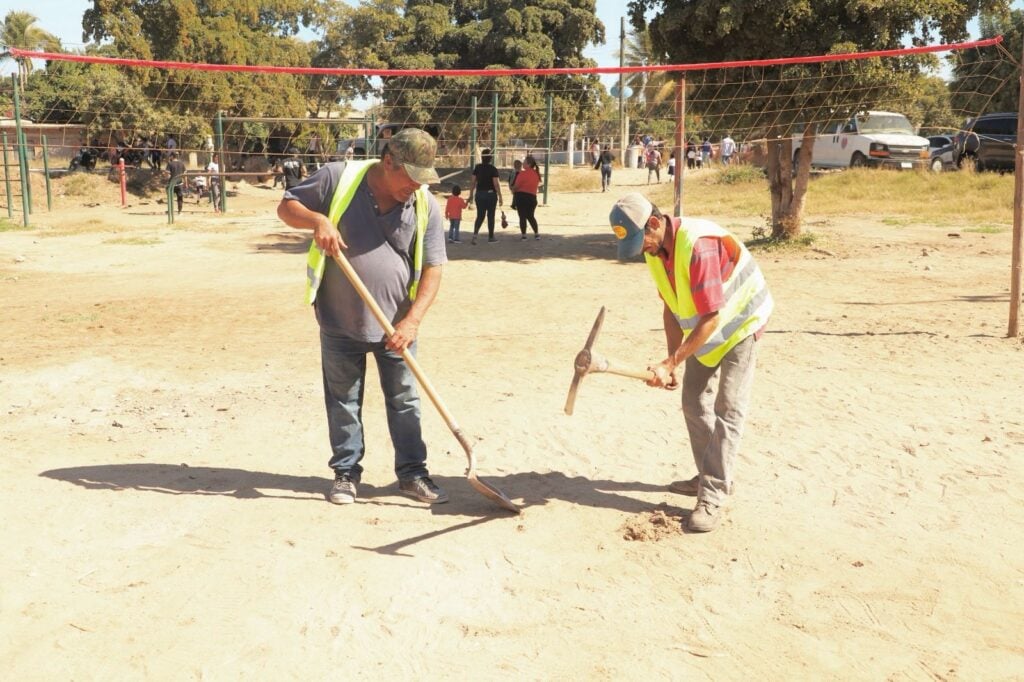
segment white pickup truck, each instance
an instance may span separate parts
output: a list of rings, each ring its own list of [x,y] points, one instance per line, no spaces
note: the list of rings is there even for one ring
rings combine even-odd
[[[902,169],[927,168],[929,160],[929,140],[917,135],[909,120],[903,114],[881,111],[868,111],[856,115],[848,121],[830,124],[825,131],[817,135],[813,149],[811,165],[818,168],[841,168],[863,166],[881,166]],[[802,138],[797,137],[794,141],[794,164],[798,158],[799,146]]]

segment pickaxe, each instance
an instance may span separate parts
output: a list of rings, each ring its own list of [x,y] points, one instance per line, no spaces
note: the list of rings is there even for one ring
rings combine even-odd
[[[586,375],[592,373],[608,373],[647,381],[654,377],[654,372],[647,370],[642,371],[626,369],[614,366],[605,358],[592,351],[593,346],[602,326],[606,310],[604,306],[602,306],[588,337],[585,346],[576,356],[574,362],[574,375],[569,390],[564,410],[567,415],[572,415],[575,400],[580,384]]]

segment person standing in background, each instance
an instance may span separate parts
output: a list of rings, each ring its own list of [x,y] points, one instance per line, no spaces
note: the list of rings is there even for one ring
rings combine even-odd
[[[514,184],[518,174],[522,171],[523,163],[521,160],[517,159],[513,161],[513,168],[509,175],[508,182],[509,191],[512,192],[512,200],[510,206],[511,210],[517,210],[516,200],[514,190]]]
[[[712,154],[712,146],[709,137],[705,137],[700,147],[701,155],[702,167],[710,168],[710,162]]]
[[[453,185],[450,196],[448,197],[445,208],[445,218],[449,220],[449,228],[448,243],[461,243],[460,236],[460,226],[463,210],[468,207],[468,203],[460,196],[462,188],[458,185]]]
[[[532,228],[535,240],[539,240],[539,229],[535,214],[537,206],[537,195],[541,180],[538,164],[532,155],[527,155],[524,161],[523,168],[517,175],[513,184],[513,203],[517,208],[522,241],[527,239],[526,227],[528,222]]]
[[[166,170],[170,178],[172,184],[174,196],[176,197],[178,212],[181,213],[183,208],[184,190],[183,183],[185,174],[187,172],[185,164],[178,159],[178,153],[175,151],[169,154],[169,160]]]
[[[727,133],[722,139],[720,144],[721,158],[723,166],[729,166],[731,158],[735,153],[737,148],[735,142],[731,136]]]
[[[599,160],[600,164],[602,188],[602,192],[606,192],[610,186],[612,173],[612,166],[614,159],[610,149],[609,145],[605,145]]]
[[[654,173],[656,182],[660,184],[660,167],[662,159],[660,151],[653,145],[649,145],[646,151],[646,166],[648,173],[647,183],[650,184],[651,178],[651,174]]]
[[[288,156],[280,162],[280,166],[284,181],[285,189],[290,189],[298,185],[306,175],[305,167],[299,155],[298,149],[293,146],[288,148]]]
[[[221,181],[220,173],[219,154],[214,153],[206,169],[208,176],[208,180],[211,198],[214,207],[215,213],[219,213],[221,204],[220,203]]]
[[[492,164],[493,156],[489,150],[481,156],[481,163],[476,165],[472,173],[472,178],[469,190],[471,201],[476,204],[477,215],[474,226],[474,234],[470,244],[475,245],[478,233],[485,218],[488,224],[488,243],[498,242],[494,235],[495,225],[495,215],[497,207],[503,205],[501,186],[498,169]]]
[[[311,172],[315,172],[320,167],[321,155],[321,148],[320,139],[318,133],[314,132],[310,137],[307,143],[306,154],[306,166]]]

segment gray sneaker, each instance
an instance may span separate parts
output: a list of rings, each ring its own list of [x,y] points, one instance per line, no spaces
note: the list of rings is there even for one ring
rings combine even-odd
[[[723,515],[722,507],[703,500],[699,500],[695,508],[690,516],[688,526],[690,531],[699,532],[708,532],[714,530],[720,522]]]
[[[349,473],[336,473],[335,479],[331,489],[328,495],[328,499],[331,503],[338,504],[350,504],[356,502],[357,492],[356,483]]]
[[[411,480],[399,482],[399,489],[401,493],[419,500],[419,501],[431,504],[437,504],[447,502],[449,498],[447,492],[438,486],[427,476],[421,476]]]

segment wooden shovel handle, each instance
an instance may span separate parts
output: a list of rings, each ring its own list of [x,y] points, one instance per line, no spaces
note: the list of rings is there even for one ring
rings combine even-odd
[[[470,459],[470,470],[474,463],[471,448],[455,421],[430,381],[412,354],[407,348],[402,350],[401,355],[419,383],[446,423],[466,451],[467,455]],[[333,257],[339,267],[353,286],[360,297],[370,310],[389,338],[395,333],[394,327],[384,313],[347,259],[342,253]]]

